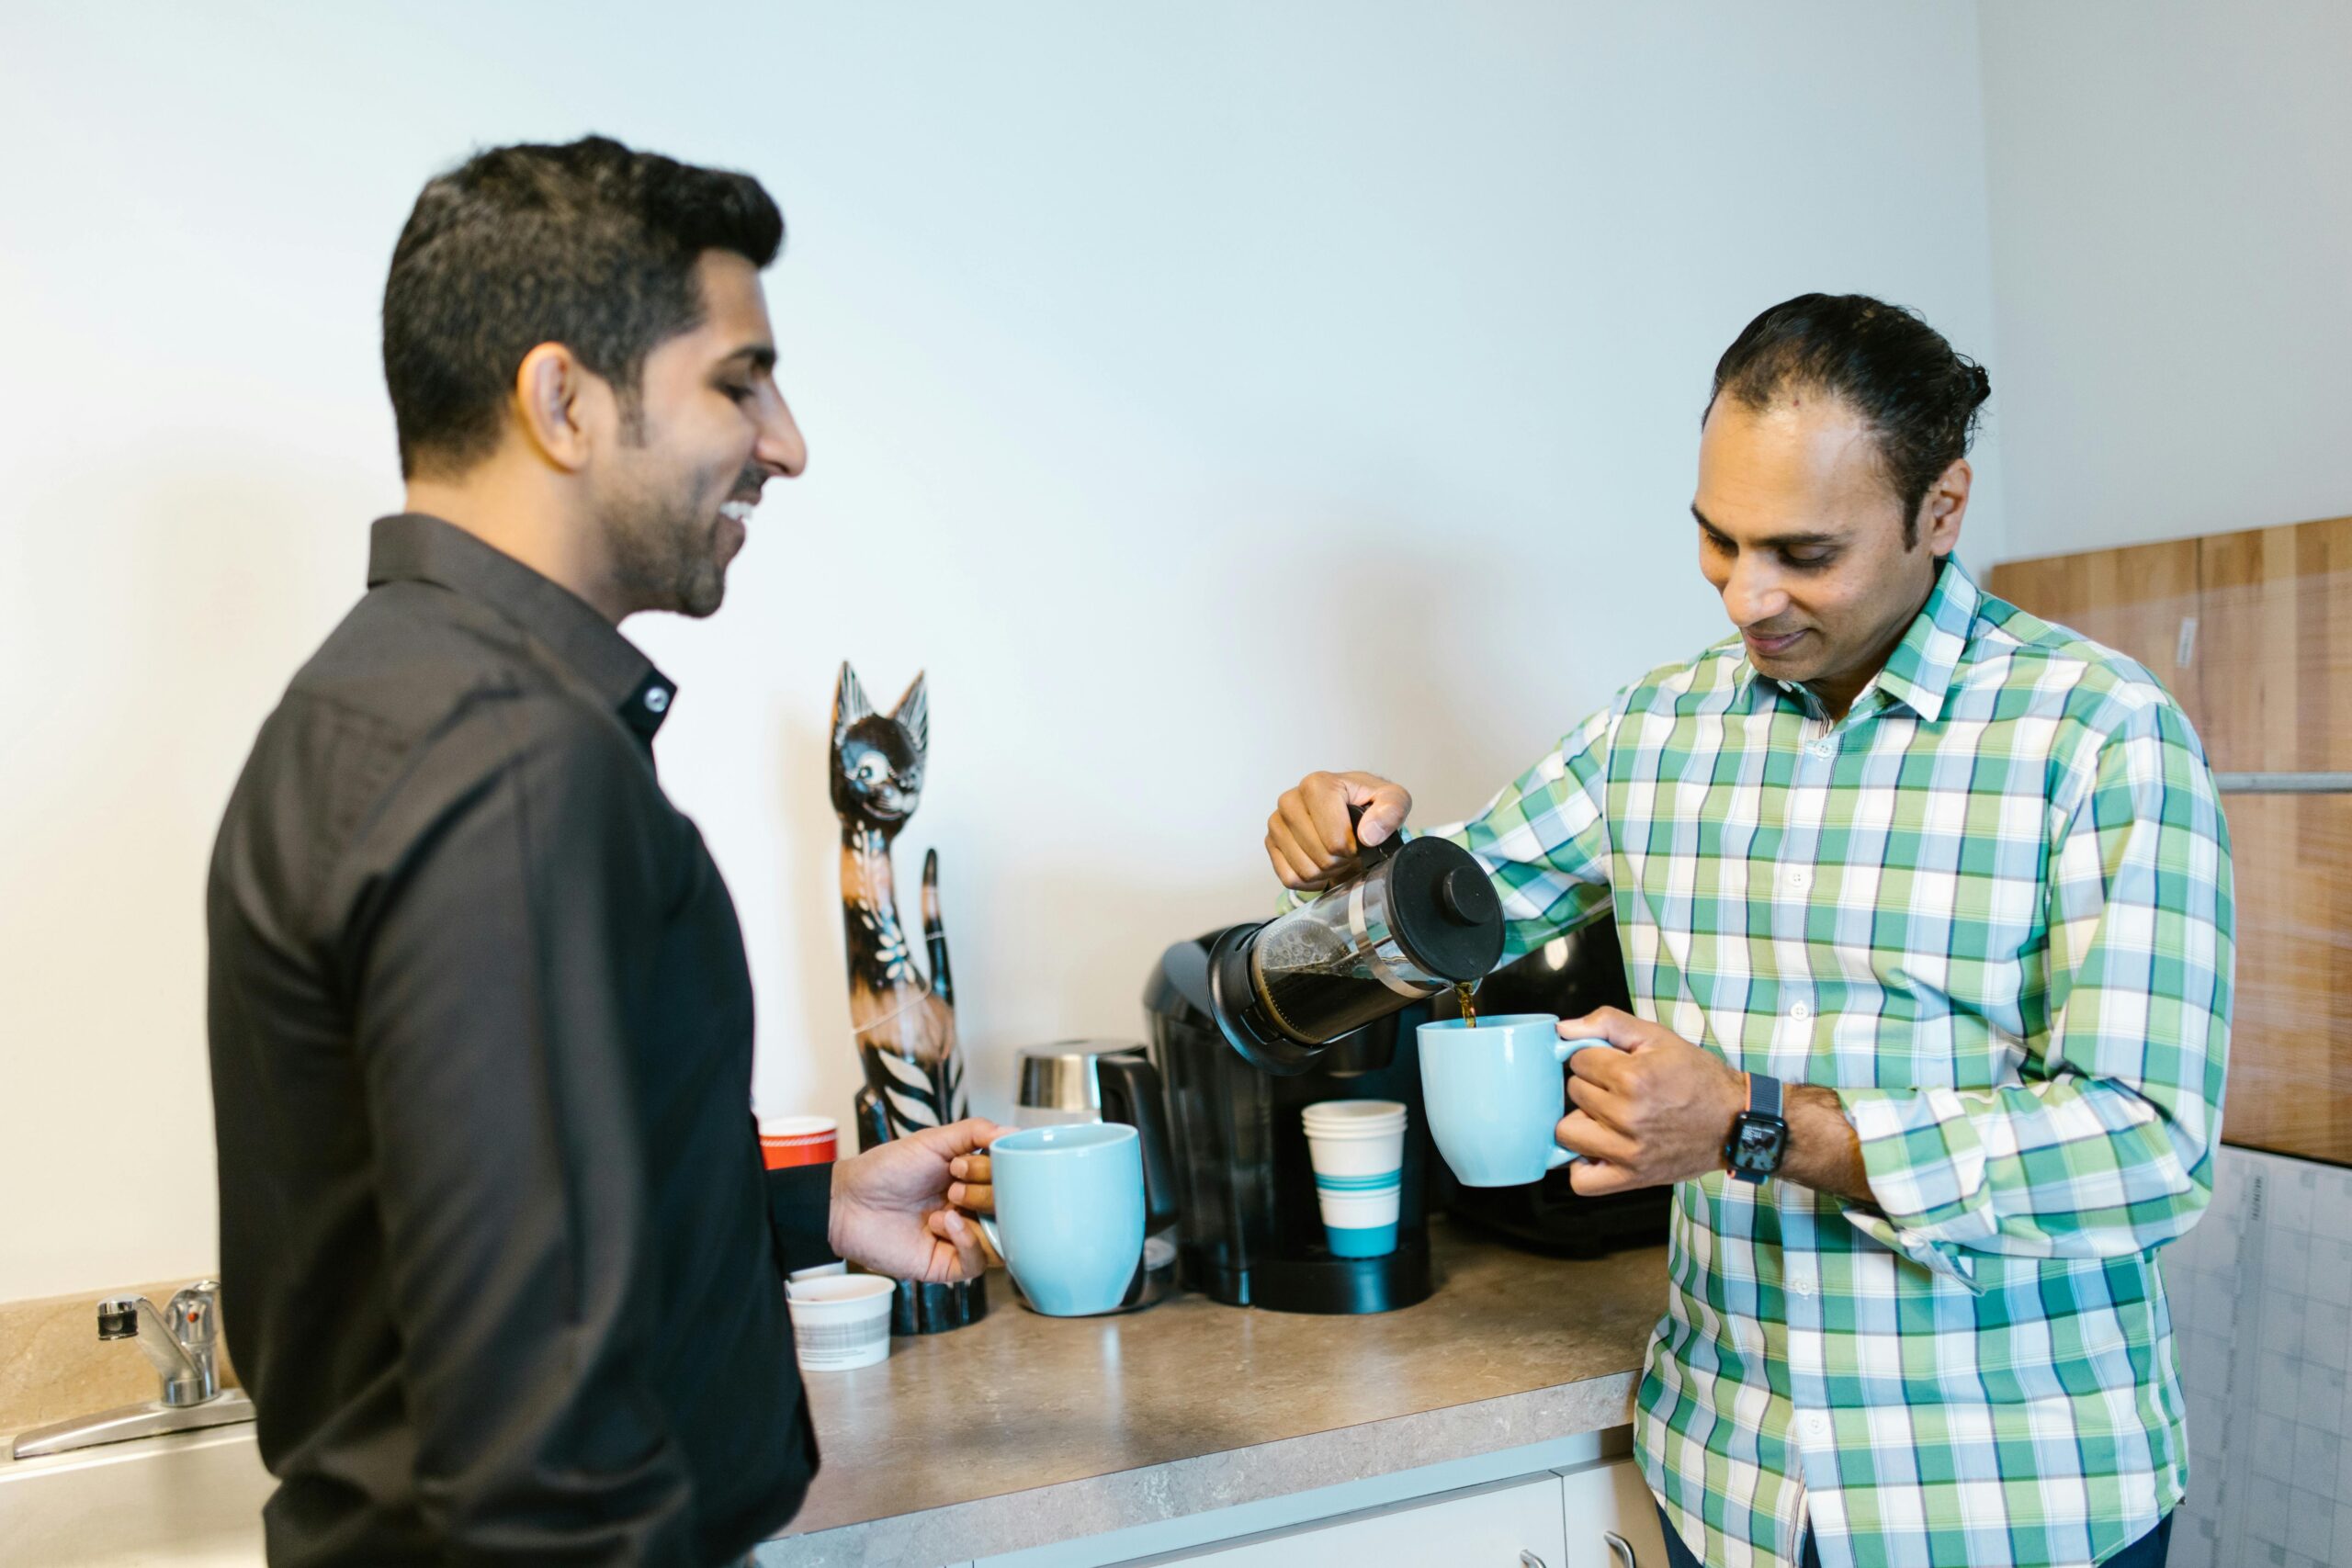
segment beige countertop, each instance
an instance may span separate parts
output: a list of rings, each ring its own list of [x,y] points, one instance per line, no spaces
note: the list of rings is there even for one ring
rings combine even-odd
[[[1131,1316],[1057,1321],[1021,1309],[1001,1276],[991,1282],[991,1315],[962,1331],[898,1341],[885,1364],[808,1378],[823,1465],[789,1534],[761,1549],[761,1568],[982,1557],[1623,1425],[1648,1334],[1665,1306],[1664,1248],[1640,1248],[1596,1261],[1555,1261],[1461,1237],[1440,1221],[1430,1230],[1441,1285],[1430,1300],[1401,1312],[1348,1318],[1230,1308],[1188,1294]]]

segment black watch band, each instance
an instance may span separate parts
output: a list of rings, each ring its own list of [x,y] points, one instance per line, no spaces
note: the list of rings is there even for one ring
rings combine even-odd
[[[1735,1119],[1724,1153],[1732,1178],[1755,1185],[1778,1171],[1787,1150],[1788,1130],[1783,1114],[1783,1090],[1780,1081],[1764,1074],[1747,1074],[1749,1107]]]

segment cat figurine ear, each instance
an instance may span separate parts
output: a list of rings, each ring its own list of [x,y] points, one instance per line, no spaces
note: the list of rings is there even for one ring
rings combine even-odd
[[[919,757],[927,752],[927,694],[924,672],[919,671],[893,711],[891,717],[907,732]]]
[[[872,716],[873,709],[850,663],[845,660],[841,668],[835,701],[833,731],[837,745],[857,721]]]

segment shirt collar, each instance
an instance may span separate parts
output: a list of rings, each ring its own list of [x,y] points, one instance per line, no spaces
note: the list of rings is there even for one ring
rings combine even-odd
[[[1871,683],[1891,700],[1906,705],[1925,723],[1937,722],[1965,650],[1968,635],[1982,603],[1983,593],[1956,557],[1948,557],[1939,568],[1928,597]],[[1759,674],[1736,635],[1729,647],[1742,648],[1734,674],[1734,689],[1744,697]],[[1773,688],[1787,690],[1778,682],[1766,682]]]
[[[377,519],[371,533],[368,587],[406,580],[433,583],[490,608],[548,648],[597,691],[636,734],[650,742],[665,719],[676,688],[610,621],[570,591],[466,531],[424,513],[404,513]]]
[[[1962,660],[1983,595],[1973,579],[1956,558],[1945,558],[1928,600],[1874,680],[1890,699],[1908,705],[1924,723],[1937,722]]]

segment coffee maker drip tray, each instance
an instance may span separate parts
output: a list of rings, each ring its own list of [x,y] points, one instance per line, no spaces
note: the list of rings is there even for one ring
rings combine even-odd
[[[1303,1314],[1355,1314],[1397,1310],[1428,1299],[1434,1288],[1426,1233],[1402,1237],[1393,1254],[1370,1258],[1261,1258],[1245,1271],[1220,1268],[1192,1252],[1182,1258],[1184,1284],[1223,1303]]]

